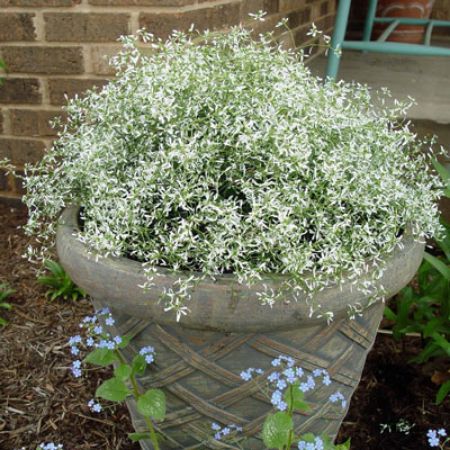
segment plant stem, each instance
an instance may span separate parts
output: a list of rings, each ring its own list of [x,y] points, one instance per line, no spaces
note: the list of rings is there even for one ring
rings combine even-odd
[[[150,435],[150,439],[152,443],[155,450],[160,450],[159,444],[158,442],[158,438],[155,431],[154,426],[150,418],[146,416],[143,416],[146,424],[148,428]],[[137,401],[141,394],[139,391],[139,387],[134,374],[130,376],[131,385],[132,383],[133,393],[136,400]],[[115,351],[121,363],[126,364],[128,363],[126,361],[118,350]]]
[[[291,384],[289,387],[289,406],[288,413],[292,419],[293,416],[293,405],[294,401],[293,396],[293,387]],[[288,450],[291,449],[293,437],[294,437],[293,429],[292,428],[289,432],[288,441],[286,449]]]

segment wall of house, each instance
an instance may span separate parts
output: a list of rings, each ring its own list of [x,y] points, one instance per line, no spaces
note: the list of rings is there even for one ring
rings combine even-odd
[[[104,85],[113,74],[104,56],[112,56],[118,49],[117,38],[121,35],[134,32],[143,26],[158,36],[165,37],[174,29],[187,29],[193,23],[200,29],[222,29],[248,20],[248,14],[263,10],[268,13],[266,20],[258,23],[258,31],[269,31],[282,17],[287,17],[295,38],[295,42],[286,34],[278,37],[287,45],[299,45],[307,40],[306,33],[313,21],[321,30],[330,30],[334,22],[335,0],[0,0],[0,56],[7,64],[7,75],[0,89],[0,160],[7,156],[20,170],[25,162],[37,162],[55,138],[55,132],[49,125],[49,120],[59,115],[66,95],[70,97],[91,87]],[[21,183],[0,169],[0,198],[13,200],[19,199],[22,193]]]

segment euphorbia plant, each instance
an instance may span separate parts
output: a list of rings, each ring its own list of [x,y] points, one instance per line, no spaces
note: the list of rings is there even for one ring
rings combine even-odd
[[[438,178],[425,170],[431,150],[398,117],[405,114],[406,105],[375,107],[370,89],[357,84],[325,82],[311,75],[300,54],[275,46],[267,35],[255,42],[248,31],[238,26],[226,34],[206,32],[198,36],[175,33],[166,43],[146,33],[122,38],[124,50],[112,60],[118,76],[100,91],[72,100],[67,107],[68,119],[56,143],[37,166],[27,168],[25,201],[31,211],[27,229],[44,243],[44,253],[32,252],[33,256],[45,256],[45,249],[52,243],[59,213],[68,205],[80,205],[80,240],[97,256],[122,256],[146,263],[149,287],[155,267],[191,272],[191,276],[166,289],[160,300],[179,317],[188,312],[191,291],[200,280],[232,272],[242,284],[251,284],[270,273],[287,275],[277,292],[267,289],[260,292],[261,301],[270,305],[282,299],[288,290],[295,298],[307,293],[313,314],[328,315],[327,305],[314,304],[314,293],[340,282],[348,273],[362,293],[380,297],[384,291],[374,283],[384,273],[383,258],[392,252],[408,232],[421,242],[439,229],[436,203],[442,187]],[[152,54],[142,53],[138,45],[141,40],[153,50]],[[369,270],[370,260],[371,277],[362,281]]]

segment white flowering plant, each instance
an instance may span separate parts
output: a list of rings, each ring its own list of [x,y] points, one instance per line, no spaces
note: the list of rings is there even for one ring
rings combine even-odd
[[[165,42],[143,32],[122,38],[124,50],[111,60],[118,76],[100,91],[90,91],[85,97],[72,99],[66,108],[69,117],[54,145],[39,164],[27,167],[25,201],[30,211],[27,232],[37,235],[44,251],[33,250],[34,256],[46,257],[45,252],[53,240],[59,214],[68,205],[79,205],[82,227],[78,238],[97,256],[127,257],[145,263],[149,284],[155,267],[191,272],[191,278],[163,297],[166,309],[176,311],[179,317],[188,308],[191,289],[204,278],[233,272],[240,283],[251,284],[266,274],[286,275],[285,287],[276,293],[261,293],[261,299],[271,305],[283,297],[283,289],[312,294],[352,273],[356,277],[366,272],[368,259],[379,265],[374,276],[379,277],[383,271],[382,258],[392,253],[408,229],[421,241],[439,231],[436,202],[443,188],[439,178],[426,170],[431,157],[430,144],[418,139],[403,119],[408,105],[395,102],[390,108],[384,103],[388,94],[380,94],[375,108],[372,91],[360,84],[325,81],[312,75],[303,62],[303,53],[284,49],[264,35],[256,42],[249,31],[237,26],[225,34],[205,32],[199,35],[177,32]]]

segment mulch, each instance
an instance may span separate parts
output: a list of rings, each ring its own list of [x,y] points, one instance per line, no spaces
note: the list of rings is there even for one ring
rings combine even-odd
[[[127,433],[132,432],[132,426],[125,406],[116,407],[97,415],[91,413],[86,405],[102,380],[111,374],[107,369],[96,369],[82,379],[74,379],[68,370],[71,360],[67,346],[68,337],[77,333],[79,321],[93,310],[88,300],[70,301],[56,300],[52,302],[45,296],[45,290],[37,283],[34,269],[22,256],[30,241],[18,227],[26,221],[26,211],[0,204],[0,282],[8,282],[16,291],[10,299],[15,308],[10,312],[0,312],[10,323],[0,331],[0,450],[35,450],[37,443],[53,441],[64,444],[64,450],[138,450],[139,446],[128,441]],[[450,409],[448,400],[438,407],[433,403],[437,389],[430,378],[437,369],[431,364],[420,366],[408,363],[409,359],[418,353],[421,347],[420,339],[414,337],[398,343],[390,335],[379,335],[367,362],[361,383],[351,402],[351,407],[342,427],[339,437],[341,441],[348,437],[352,439],[352,450],[378,450],[383,449],[416,450],[428,448],[425,435],[429,428],[450,427]],[[402,421],[413,427],[408,434],[398,428]]]

